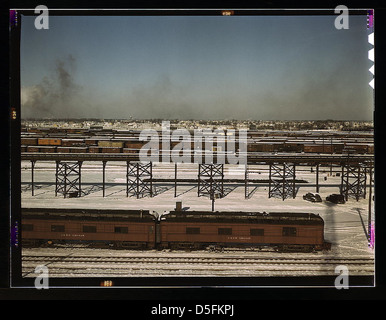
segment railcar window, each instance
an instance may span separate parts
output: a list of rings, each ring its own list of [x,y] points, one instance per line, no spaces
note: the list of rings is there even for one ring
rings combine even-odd
[[[264,236],[264,229],[250,229],[250,235],[253,236]]]
[[[221,235],[231,235],[232,233],[232,228],[218,228],[218,234]]]
[[[295,236],[297,235],[297,231],[296,227],[283,227],[282,234],[284,236]]]
[[[51,225],[51,232],[64,232],[65,230],[65,226],[63,225]]]
[[[96,226],[83,226],[83,232],[88,233],[96,233]]]
[[[34,228],[33,224],[22,224],[22,231],[33,231],[34,229]]]
[[[114,232],[117,233],[128,233],[128,227],[114,227]]]
[[[198,227],[187,227],[186,230],[186,234],[200,234],[200,228]]]

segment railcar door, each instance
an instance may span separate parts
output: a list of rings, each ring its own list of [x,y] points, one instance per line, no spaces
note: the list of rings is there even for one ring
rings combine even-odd
[[[155,247],[157,248],[161,242],[161,226],[159,221],[156,221],[155,224]]]

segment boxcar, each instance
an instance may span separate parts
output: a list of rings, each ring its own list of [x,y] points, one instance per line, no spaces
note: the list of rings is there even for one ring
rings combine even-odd
[[[38,138],[38,145],[58,146],[62,145],[62,141],[61,139],[49,138]]]
[[[119,148],[123,148],[124,146],[124,142],[120,141],[103,140],[99,140],[101,141],[98,141],[98,146],[101,147]]]
[[[62,146],[64,147],[68,147],[83,146],[85,144],[84,139],[62,139]]]
[[[31,137],[21,137],[21,144],[24,145],[30,146],[35,145],[37,145],[37,138]]]
[[[303,148],[305,153],[332,153],[334,149],[332,145],[327,143],[323,144],[305,144]]]
[[[154,217],[147,211],[143,210],[100,210],[56,209],[38,209],[30,208],[28,209],[22,208],[22,237],[24,245],[42,245],[62,243],[85,242],[93,244],[97,246],[113,246],[117,248],[154,248],[155,244],[155,228]]]
[[[40,150],[39,146],[27,146],[27,152],[39,152],[39,148]]]
[[[96,146],[92,146],[90,145],[88,149],[89,151],[89,153],[99,153],[100,151],[100,147]]]
[[[328,245],[324,240],[324,221],[320,216],[310,213],[284,213],[236,212],[179,212],[175,211],[167,214],[160,224],[160,248],[189,248],[198,249],[212,246],[219,247],[245,247],[272,248],[279,251],[307,251],[328,249]]]

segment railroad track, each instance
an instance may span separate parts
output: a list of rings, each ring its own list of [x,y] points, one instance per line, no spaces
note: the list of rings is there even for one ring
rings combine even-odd
[[[269,163],[273,161],[279,162],[304,163],[333,163],[337,164],[348,163],[360,163],[365,162],[373,166],[374,159],[374,155],[370,154],[350,154],[349,156],[345,154],[315,154],[293,153],[263,153],[247,152],[247,158],[248,164],[265,163]],[[21,160],[36,160],[54,161],[58,160],[67,161],[139,161],[139,154],[119,153],[53,153],[31,152],[21,152]],[[194,154],[192,153],[192,159],[191,163],[194,163]],[[216,151],[211,154],[215,155]]]
[[[32,262],[43,262],[50,263],[59,261],[62,262],[82,262],[99,263],[103,262],[114,263],[183,263],[214,263],[218,264],[229,263],[247,263],[251,264],[260,263],[293,263],[297,264],[301,263],[314,264],[328,263],[326,264],[337,263],[355,264],[357,263],[374,264],[374,259],[370,258],[344,258],[334,257],[326,258],[322,257],[310,258],[280,258],[276,257],[268,258],[247,256],[245,257],[169,257],[149,257],[137,256],[117,257],[71,256],[64,256],[60,255],[54,256],[38,256],[31,255],[27,256],[23,256],[22,260]]]
[[[108,257],[71,255],[56,255],[52,256],[26,255],[22,257],[23,276],[34,276],[34,268],[38,265],[48,266],[50,274],[55,276],[86,275],[102,274],[119,276],[124,275],[140,276],[159,275],[167,276],[171,275],[196,276],[225,275],[232,276],[271,275],[275,276],[292,274],[297,275],[322,275],[326,274],[333,275],[337,265],[346,265],[351,274],[368,275],[374,274],[374,259],[366,257],[275,257],[241,256],[236,257],[216,256],[198,256],[172,257],[127,256],[118,256]]]

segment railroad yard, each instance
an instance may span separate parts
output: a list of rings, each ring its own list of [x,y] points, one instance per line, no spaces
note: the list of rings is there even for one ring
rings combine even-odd
[[[121,276],[275,276],[334,275],[336,264],[347,264],[352,275],[374,275],[374,249],[368,247],[367,233],[368,199],[350,199],[344,204],[335,204],[325,201],[326,196],[339,190],[340,178],[330,174],[328,167],[322,175],[319,193],[323,200],[320,204],[305,201],[302,196],[308,192],[315,192],[315,173],[311,173],[309,167],[299,168],[297,178],[306,181],[300,184],[295,198],[288,199],[268,198],[268,183],[256,183],[251,186],[253,193],[249,199],[245,199],[244,185],[235,183],[226,185],[227,195],[223,198],[215,200],[215,211],[240,210],[244,211],[289,212],[312,212],[320,215],[325,220],[325,239],[333,244],[331,251],[314,253],[283,253],[243,250],[225,250],[221,253],[202,251],[191,252],[166,250],[160,251],[116,250],[88,248],[84,246],[48,248],[31,248],[23,249],[23,274],[28,277],[35,276],[33,269],[36,264],[49,264],[51,275],[60,277],[109,275]],[[83,182],[86,195],[76,198],[55,197],[55,164],[40,162],[35,169],[36,188],[34,197],[31,195],[30,184],[22,183],[22,207],[73,208],[137,209],[152,210],[162,213],[175,209],[177,201],[181,201],[184,210],[203,210],[210,211],[212,201],[207,197],[197,197],[197,185],[180,182],[177,187],[177,198],[174,197],[174,183],[155,183],[156,196],[137,199],[132,196],[126,198],[125,181],[125,164],[113,163],[106,172],[107,185],[105,197],[103,197],[100,182],[100,164],[85,164],[83,171]],[[172,177],[174,173],[174,166],[163,164],[155,166],[156,177]],[[22,181],[29,182],[31,173],[29,162],[25,160],[22,164]],[[194,165],[183,165],[185,170],[181,170],[181,176],[193,178],[197,174],[193,169]],[[234,168],[225,173],[243,177],[244,172],[240,169]],[[259,173],[253,174],[263,180],[268,176],[267,169],[261,168]]]
[[[321,10],[222,8],[148,8],[86,10],[49,8],[43,5],[35,8],[38,18],[27,8],[10,9],[9,109],[7,114],[9,186],[3,229],[8,229],[9,248],[6,285],[15,290],[7,299],[25,290],[26,297],[55,298],[56,294],[76,299],[80,297],[73,289],[111,287],[110,293],[135,302],[155,298],[144,310],[147,315],[184,315],[182,309],[162,300],[183,300],[183,290],[188,301],[199,287],[198,298],[222,299],[216,288],[226,287],[227,300],[242,300],[241,288],[248,287],[246,304],[256,310],[254,288],[284,288],[284,297],[309,299],[306,292],[292,295],[291,288],[322,288],[322,299],[328,287],[345,294],[358,288],[379,286],[377,253],[382,247],[381,234],[379,172],[375,159],[381,150],[375,143],[375,119],[379,119],[374,88],[374,9],[355,9],[348,28],[348,8],[338,5],[332,13],[327,7]],[[220,304],[196,304],[196,314],[228,315]],[[263,289],[263,299],[280,297]],[[163,288],[173,289],[164,295]],[[371,295],[365,290],[367,300]]]
[[[47,265],[51,277],[170,277],[262,277],[273,276],[278,277],[315,276],[336,275],[335,268],[340,265],[346,265],[351,276],[374,275],[374,260],[371,254],[363,252],[357,255],[315,254],[307,254],[293,253],[289,254],[266,252],[250,252],[230,250],[220,253],[204,251],[189,252],[145,251],[140,252],[127,250],[118,251],[114,250],[90,249],[76,247],[78,248],[32,249],[24,249],[23,258],[23,277],[37,277],[34,271],[37,265]]]
[[[342,167],[336,160],[334,164],[324,163],[303,163],[299,160],[296,166],[296,173],[290,177],[293,189],[282,198],[270,194],[271,167],[267,162],[248,163],[248,184],[245,183],[246,175],[244,165],[223,164],[222,197],[198,196],[198,163],[178,163],[178,173],[173,163],[152,162],[152,195],[142,194],[140,198],[127,193],[127,172],[128,164],[124,161],[106,161],[84,160],[81,167],[81,188],[77,197],[65,197],[57,191],[57,164],[52,160],[36,160],[31,154],[53,153],[53,146],[39,149],[38,137],[31,141],[31,133],[24,136],[22,155],[30,154],[32,159],[23,158],[21,165],[21,194],[22,208],[134,209],[149,210],[164,214],[174,210],[179,203],[183,211],[206,211],[293,212],[316,213],[324,219],[324,237],[331,245],[331,250],[308,253],[290,252],[276,252],[269,250],[226,248],[220,251],[203,250],[191,251],[165,249],[161,250],[122,250],[91,248],[86,244],[71,244],[40,248],[22,248],[22,273],[24,277],[36,277],[35,269],[36,265],[47,265],[51,277],[216,277],[270,277],[336,275],[335,266],[346,265],[351,275],[374,275],[374,248],[368,245],[369,206],[371,206],[371,225],[374,221],[374,200],[369,198],[370,188],[370,174],[365,175],[360,197],[350,196],[345,203],[339,205],[325,200],[331,194],[339,194],[342,183]],[[373,155],[373,144],[368,133],[342,138],[325,134],[322,143],[308,131],[308,142],[314,139],[312,151],[307,142],[301,146],[297,143],[290,144],[299,157],[312,154],[316,156],[342,156],[349,149],[352,155]],[[291,152],[283,139],[271,137],[266,141],[255,142],[252,152],[268,152],[261,145],[270,145],[280,149],[270,149],[272,157]],[[99,153],[110,153],[102,148],[117,148],[93,140],[94,148],[91,152],[91,142],[83,140],[84,144],[90,142],[87,146],[60,146],[69,150],[55,148],[55,153],[65,155],[73,152],[72,148],[83,148],[80,153],[93,153],[97,148]],[[322,202],[311,202],[303,199],[303,194],[318,192]],[[119,151],[111,149],[113,153],[133,153],[133,148],[128,148],[122,143]],[[270,139],[276,139],[278,143],[271,143]],[[34,144],[28,148],[27,141]],[[372,181],[372,195],[375,187]]]

